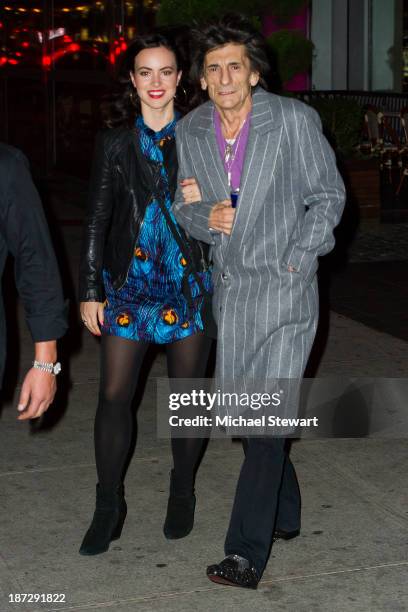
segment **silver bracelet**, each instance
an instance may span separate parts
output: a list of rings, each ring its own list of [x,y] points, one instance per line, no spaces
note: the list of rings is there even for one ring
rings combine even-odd
[[[50,362],[51,363],[36,361],[38,360],[34,360],[32,363],[33,368],[55,375],[59,374],[61,371],[61,364],[58,362],[54,363]]]

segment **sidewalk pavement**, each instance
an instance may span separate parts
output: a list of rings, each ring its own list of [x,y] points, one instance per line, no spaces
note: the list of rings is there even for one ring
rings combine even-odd
[[[0,545],[0,612],[110,609],[120,612],[206,612],[278,610],[282,612],[361,612],[404,611],[408,609],[408,556],[407,439],[393,438],[304,440],[293,443],[292,457],[298,473],[303,500],[301,537],[289,542],[277,542],[257,592],[218,586],[208,581],[205,575],[206,565],[223,559],[223,542],[243,454],[238,442],[211,440],[197,476],[197,504],[195,528],[188,538],[167,542],[161,531],[166,508],[171,457],[168,441],[156,439],[154,377],[165,376],[165,360],[162,352],[155,357],[137,412],[138,438],[135,453],[126,478],[126,493],[129,509],[121,539],[113,543],[108,553],[95,557],[81,557],[77,551],[93,513],[95,477],[92,437],[98,382],[98,341],[74,326],[71,341],[62,345],[61,357],[67,374],[66,356],[70,353],[69,377],[72,383],[67,402],[64,393],[47,414],[42,427],[16,421],[16,396],[4,405],[0,423],[0,504],[1,510]],[[407,342],[332,312],[329,321],[329,335],[320,345],[318,376],[383,377],[408,377]],[[69,225],[60,233],[73,279],[79,260],[80,227]],[[65,593],[65,604],[9,604],[9,593]],[[20,313],[20,358],[18,372],[19,380],[31,361],[30,341]]]

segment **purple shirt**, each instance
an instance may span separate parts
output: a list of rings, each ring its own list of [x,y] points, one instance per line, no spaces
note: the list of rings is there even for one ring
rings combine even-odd
[[[240,186],[241,177],[245,156],[249,133],[250,121],[250,113],[248,113],[246,120],[237,137],[233,146],[234,160],[231,165],[225,163],[224,158],[225,154],[226,142],[222,134],[221,120],[219,114],[215,109],[214,114],[214,122],[216,137],[221,157],[226,173],[231,172],[231,190],[237,190]]]

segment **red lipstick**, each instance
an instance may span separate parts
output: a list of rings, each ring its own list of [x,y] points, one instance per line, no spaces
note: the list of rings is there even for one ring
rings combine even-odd
[[[150,97],[156,99],[162,98],[165,93],[165,91],[163,90],[151,90],[147,92]]]

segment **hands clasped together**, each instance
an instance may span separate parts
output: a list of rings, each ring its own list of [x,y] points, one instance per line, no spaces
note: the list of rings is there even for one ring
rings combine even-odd
[[[215,230],[223,233],[227,235],[231,234],[233,224],[235,215],[235,209],[231,207],[231,199],[226,199],[215,204],[213,207],[209,216],[209,227]],[[180,183],[184,200],[186,204],[192,204],[201,201],[201,195],[199,187],[195,178],[189,178],[181,181]]]

